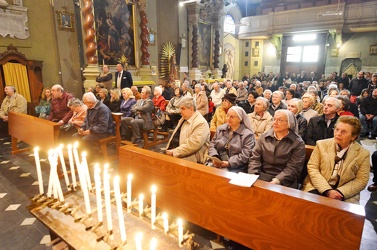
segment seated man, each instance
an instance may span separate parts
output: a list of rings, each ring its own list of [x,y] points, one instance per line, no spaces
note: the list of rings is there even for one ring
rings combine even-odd
[[[85,120],[78,132],[72,135],[72,137],[77,138],[81,138],[81,140],[85,145],[85,147],[89,149],[99,140],[114,134],[114,130],[113,121],[110,109],[106,105],[99,101],[97,99],[93,93],[90,92],[83,95],[83,102],[87,107],[87,112]]]
[[[377,89],[373,90],[372,95],[362,99],[360,106],[360,119],[362,126],[361,137],[364,137],[368,135],[368,138],[371,139],[375,138],[377,135]],[[368,128],[368,124],[369,122],[372,127],[371,129]],[[369,129],[371,133],[369,136]]]
[[[141,92],[141,99],[137,100],[136,104],[131,107],[131,112],[133,113],[133,117],[127,117],[123,120],[122,118],[122,130],[125,134],[127,140],[131,139],[133,143],[140,143],[140,129],[149,130],[154,127],[152,120],[152,114],[154,109],[154,105],[153,101],[149,98],[151,93],[151,90],[149,86],[144,86]],[[132,131],[132,139],[131,137],[131,133]]]
[[[8,112],[10,111],[22,113],[27,113],[27,102],[23,96],[17,93],[14,86],[6,86],[4,89],[6,96],[3,101],[1,105],[0,112],[0,126],[1,136],[5,136],[8,135]]]
[[[196,110],[196,105],[194,99],[191,97],[184,97],[181,103],[180,108],[181,113],[182,117],[179,122],[172,135],[166,147],[166,154],[172,156],[185,159],[194,162],[204,164],[209,145],[210,132],[208,124],[204,117]]]
[[[49,116],[46,118],[51,121],[56,122],[60,125],[66,124],[69,121],[73,114],[73,112],[68,106],[68,101],[74,97],[70,94],[66,93],[61,85],[55,84],[57,85],[52,86],[51,91],[51,93],[53,97],[51,105],[51,110]]]
[[[323,115],[312,117],[309,122],[308,127],[307,133],[305,138],[305,142],[307,145],[311,145],[315,146],[317,141],[323,139],[332,138],[334,135],[334,126],[339,116],[338,116],[337,112],[341,106],[339,100],[333,97],[327,97],[324,101]]]

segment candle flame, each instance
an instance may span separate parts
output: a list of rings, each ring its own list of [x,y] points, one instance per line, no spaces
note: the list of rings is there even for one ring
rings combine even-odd
[[[141,241],[143,237],[143,234],[140,232],[138,232],[135,237],[136,241]]]
[[[65,148],[64,147],[64,144],[60,144],[59,147],[61,149]]]
[[[144,198],[144,194],[140,194],[139,196],[139,200],[143,200]]]
[[[155,194],[157,189],[156,185],[152,185],[151,190],[152,194]]]
[[[68,146],[68,150],[72,150],[72,145],[70,144],[68,144],[67,148]]]
[[[114,177],[114,183],[117,182],[115,183],[119,183],[119,176],[118,175]]]
[[[77,150],[78,145],[78,141],[76,141],[73,146],[75,150],[76,148]]]
[[[179,218],[177,221],[177,224],[180,228],[183,224],[183,223],[182,219]]]
[[[53,155],[54,151],[54,149],[50,149],[48,152],[48,155],[51,156]]]
[[[162,215],[163,219],[167,219],[168,218],[168,214],[165,212],[164,211]]]
[[[128,174],[128,180],[132,180],[133,178],[133,174]]]
[[[38,152],[39,151],[39,147],[35,147],[34,150],[34,152]]]

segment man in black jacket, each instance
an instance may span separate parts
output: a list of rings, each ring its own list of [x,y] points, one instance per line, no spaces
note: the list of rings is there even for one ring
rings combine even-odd
[[[371,130],[372,134],[367,137],[371,139],[376,137],[377,135],[377,89],[373,89],[372,95],[362,99],[362,101],[360,105],[360,119],[362,126],[361,136],[365,136],[368,135],[368,125],[372,125],[372,129]]]
[[[323,115],[310,118],[308,128],[305,140],[305,144],[316,146],[316,141],[324,139],[331,138],[334,136],[334,126],[338,118],[337,112],[341,106],[341,103],[336,98],[332,97],[326,97],[324,104]]]
[[[130,88],[133,86],[133,82],[131,73],[123,69],[123,65],[119,63],[116,65],[117,72],[115,72],[115,84],[116,88],[122,89],[127,87]]]
[[[352,79],[349,86],[349,89],[351,93],[350,101],[353,103],[356,103],[356,98],[361,95],[362,90],[368,87],[368,80],[364,78],[364,72],[362,71],[361,70],[358,74],[357,78]]]

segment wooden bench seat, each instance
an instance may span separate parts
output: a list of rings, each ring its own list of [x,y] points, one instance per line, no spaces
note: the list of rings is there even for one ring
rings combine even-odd
[[[229,184],[229,180],[237,174],[232,173],[135,147],[124,146],[119,148],[119,175],[126,179],[129,173],[133,173],[132,194],[136,198],[140,193],[149,194],[151,185],[155,184],[157,188],[157,207],[161,210],[195,224],[253,249],[359,249],[361,240],[365,216],[365,212],[362,206],[343,202],[258,180],[249,188]],[[121,190],[126,192],[126,181],[123,180]],[[150,203],[150,195],[145,195],[145,202]]]
[[[121,113],[112,113],[112,117],[114,121],[115,125],[115,135],[110,136],[99,140],[98,142],[103,154],[104,159],[106,160],[110,160],[117,159],[118,157],[118,151],[121,144],[121,131],[120,133],[121,127],[121,118],[123,114]],[[114,142],[116,143],[115,147],[116,151],[115,155],[109,156],[108,153],[107,144]]]

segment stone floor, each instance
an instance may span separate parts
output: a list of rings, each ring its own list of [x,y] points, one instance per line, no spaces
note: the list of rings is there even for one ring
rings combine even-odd
[[[38,189],[37,176],[35,168],[34,157],[32,153],[27,152],[16,155],[11,155],[9,138],[0,138],[0,249],[63,249],[67,246],[61,241],[51,241],[47,228],[43,225],[30,214],[26,207],[31,204],[29,198],[38,193]],[[365,250],[377,249],[377,192],[372,193],[365,190],[361,192],[361,204],[365,207],[366,213],[366,217],[360,249]],[[48,179],[49,166],[46,159],[46,156],[41,154],[42,175],[44,180]],[[376,140],[364,140],[360,142],[364,147],[373,152],[376,148]],[[191,226],[192,231],[199,230],[206,237],[212,239],[215,237],[212,233]],[[206,249],[224,249],[223,247],[209,240]],[[158,145],[151,150],[164,153],[164,145]],[[113,162],[113,171],[117,172],[117,164]],[[26,144],[21,143],[19,147],[27,147]],[[370,183],[372,178],[371,173]]]

